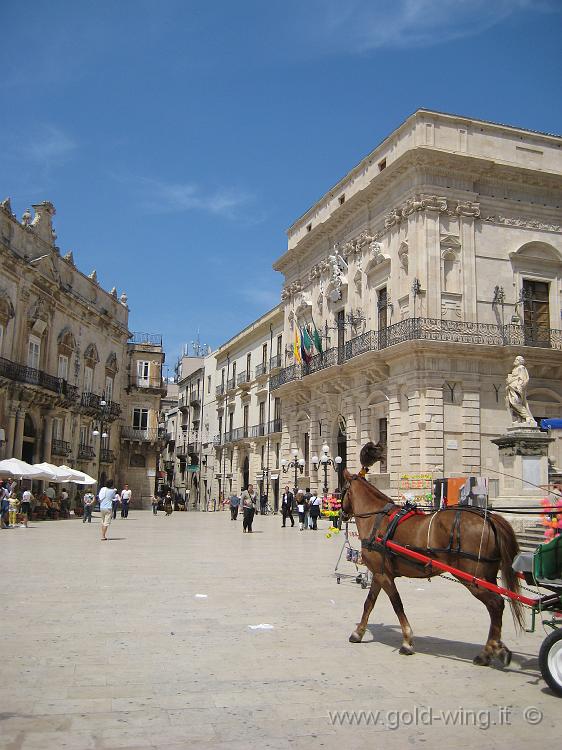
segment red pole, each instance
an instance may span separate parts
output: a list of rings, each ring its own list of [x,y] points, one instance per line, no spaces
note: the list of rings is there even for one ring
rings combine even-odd
[[[429,568],[436,568],[445,572],[448,572],[458,578],[469,582],[478,587],[484,588],[512,599],[517,600],[526,605],[532,607],[536,606],[539,599],[527,597],[491,583],[471,575],[451,566],[429,557],[423,554],[402,546],[391,541],[386,541],[384,545],[398,553],[427,564]],[[383,544],[382,539],[380,537],[377,541]]]

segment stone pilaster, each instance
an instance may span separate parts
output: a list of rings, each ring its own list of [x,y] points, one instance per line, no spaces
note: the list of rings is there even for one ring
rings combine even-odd
[[[5,452],[6,458],[10,458],[14,456],[14,448],[15,430],[17,409],[12,407],[9,410],[6,437],[6,441]]]
[[[401,427],[400,395],[398,386],[393,386],[387,391],[388,400],[388,471],[390,475],[391,486],[393,490],[398,489],[399,477],[402,472],[401,446],[402,440]]]
[[[51,462],[52,442],[52,429],[53,419],[52,415],[48,414],[43,417],[43,461],[47,462]]]
[[[411,473],[419,473],[422,469],[422,437],[423,433],[422,416],[422,400],[419,387],[411,388],[408,394],[408,415],[407,415],[409,427],[409,448],[407,460],[403,469]]]
[[[480,423],[480,393],[478,388],[471,386],[470,389],[465,390],[463,394],[462,411],[463,430],[462,451],[462,471],[467,474],[477,476],[481,475],[481,446]]]
[[[24,431],[25,409],[18,409],[16,416],[15,430],[13,454],[14,458],[22,459],[23,437]]]
[[[443,471],[443,463],[444,459],[443,450],[443,432],[444,428],[443,417],[443,388],[442,383],[433,382],[425,388],[425,441],[424,462],[423,471],[434,471],[438,468],[439,471]]]

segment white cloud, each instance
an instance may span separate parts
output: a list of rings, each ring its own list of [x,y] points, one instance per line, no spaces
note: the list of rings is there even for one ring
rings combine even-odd
[[[345,4],[337,0],[319,0],[315,4],[314,24],[310,27],[318,43],[337,52],[343,49],[360,53],[383,48],[400,48],[429,46],[480,33],[522,10],[541,12],[555,11],[556,7],[547,0],[540,2],[533,0],[346,0]]]
[[[194,183],[168,183],[161,181],[142,177],[137,183],[141,191],[143,203],[147,209],[155,213],[173,213],[193,211],[204,211],[224,218],[238,219],[254,200],[253,195],[241,189],[230,187],[224,187],[206,192]]]
[[[25,143],[20,142],[18,150],[23,157],[45,167],[51,167],[66,161],[69,157],[77,148],[77,144],[67,133],[55,126],[51,125],[46,125],[29,136]]]

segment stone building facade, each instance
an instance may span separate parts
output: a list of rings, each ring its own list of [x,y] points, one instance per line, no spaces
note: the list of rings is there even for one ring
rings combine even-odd
[[[257,320],[219,348],[214,354],[216,369],[214,380],[217,421],[216,425],[213,494],[217,498],[240,492],[250,483],[268,496],[272,507],[278,505],[281,461],[281,403],[270,391],[270,382],[275,373],[279,372],[285,361],[284,319],[282,306],[277,306]]]
[[[148,441],[149,415],[145,430],[134,435],[139,408],[150,414],[158,412],[161,385],[156,386],[163,358],[161,339],[151,348],[150,379],[137,378],[137,362],[145,356],[148,338],[129,333],[127,297],[125,293],[118,297],[116,289],[107,292],[100,287],[95,270],[87,277],[76,268],[72,253],[61,256],[53,227],[54,206],[48,202],[35,205],[18,221],[7,199],[0,206],[0,438],[0,456],[22,458],[31,463],[43,461],[70,465],[102,480],[112,477],[119,483],[128,481],[137,499],[150,493],[147,466],[155,470],[158,440]],[[132,456],[142,452],[146,464],[142,472]]]
[[[322,353],[315,353],[310,362],[291,361],[271,379],[272,395],[282,401],[283,427],[281,453],[297,450],[306,460],[300,481],[320,490],[324,480],[310,459],[326,441],[332,456],[339,454],[350,469],[357,471],[360,446],[368,439],[381,440],[386,449],[382,463],[374,467],[378,486],[396,492],[401,473],[431,472],[434,476],[468,474],[489,476],[492,492],[497,482],[498,454],[490,439],[504,432],[510,421],[505,406],[505,378],[516,355],[524,355],[531,377],[529,401],[534,417],[562,417],[562,137],[419,109],[288,229],[288,248],[273,266],[284,275],[282,302],[284,341],[292,342],[296,325],[315,325],[322,339]],[[562,439],[555,434],[550,456],[559,464],[562,458]],[[328,484],[332,490],[339,480],[334,472]]]

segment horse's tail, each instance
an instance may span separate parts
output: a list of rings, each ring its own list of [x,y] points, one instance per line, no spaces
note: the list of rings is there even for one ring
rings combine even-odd
[[[519,579],[512,567],[513,560],[519,551],[519,546],[512,526],[505,518],[498,514],[494,514],[492,522],[495,528],[500,555],[501,560],[500,564],[503,584],[505,588],[515,593],[519,593],[520,589]],[[515,624],[522,629],[524,628],[524,611],[522,603],[516,599],[509,598],[509,602]]]

